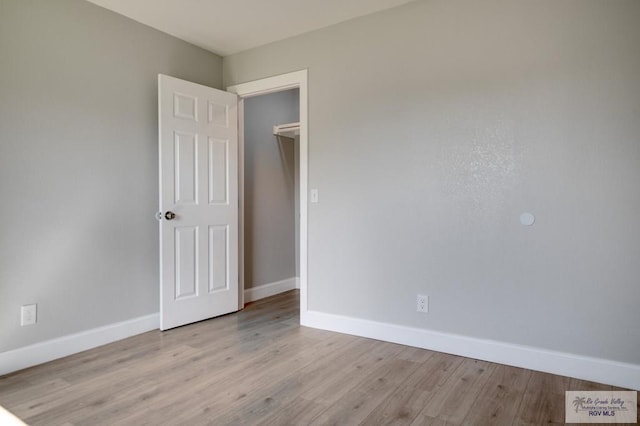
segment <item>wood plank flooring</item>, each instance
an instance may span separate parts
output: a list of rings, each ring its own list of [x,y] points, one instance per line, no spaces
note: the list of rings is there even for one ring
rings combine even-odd
[[[290,425],[340,425],[528,425],[564,423],[564,390],[610,390],[609,386],[384,342],[302,327],[298,323],[299,293],[292,291],[250,304],[241,312],[164,332],[154,331],[5,376],[0,378],[0,404],[31,425]]]

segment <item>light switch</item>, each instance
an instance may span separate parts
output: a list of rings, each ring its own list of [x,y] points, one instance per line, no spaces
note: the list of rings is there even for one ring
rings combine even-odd
[[[319,202],[319,198],[318,191],[317,189],[311,189],[310,193],[311,199],[311,203],[317,203]]]

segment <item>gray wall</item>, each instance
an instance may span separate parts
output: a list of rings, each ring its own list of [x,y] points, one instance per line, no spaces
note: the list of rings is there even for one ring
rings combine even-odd
[[[191,45],[81,0],[1,0],[0,5],[0,191],[2,202],[0,214],[0,352],[56,337],[153,313],[158,311],[158,226],[153,216],[158,204],[157,103],[157,73],[163,73],[215,87],[221,87],[221,58]],[[19,327],[20,305],[37,302],[39,310],[38,325]]]
[[[640,51],[640,2],[633,0],[485,0],[437,0],[421,1],[224,58],[225,86],[304,68],[309,68],[309,187],[320,189],[320,203],[309,205],[309,309],[640,364],[640,284]],[[414,312],[418,292],[430,295],[430,312],[426,315]],[[520,226],[519,215],[529,210],[538,218],[532,227]]]
[[[284,139],[279,143],[273,134],[273,126],[299,121],[299,91],[295,89],[249,98],[244,101],[245,133],[245,239],[245,288],[250,288],[291,278],[296,276],[295,229],[295,165],[294,140]]]

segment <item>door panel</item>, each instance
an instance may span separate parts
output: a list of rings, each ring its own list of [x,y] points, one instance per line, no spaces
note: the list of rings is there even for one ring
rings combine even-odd
[[[174,200],[174,204],[197,204],[197,174],[198,170],[197,161],[198,142],[197,139],[198,135],[174,132],[174,189],[175,195]]]
[[[228,140],[209,138],[209,162],[208,166],[209,174],[209,204],[228,204],[227,194],[228,192],[228,179],[227,172],[229,168]]]
[[[160,326],[162,330],[221,315],[238,310],[238,179],[237,96],[232,94],[160,74],[159,86],[160,211],[164,216],[168,211],[175,213],[175,218],[169,220],[163,216],[160,222],[161,280]]]
[[[229,285],[227,265],[228,251],[228,227],[216,225],[209,227],[209,254],[210,258],[209,265],[209,292],[219,291],[228,289]]]
[[[198,268],[198,249],[197,245],[198,235],[198,227],[191,227],[178,227],[174,228],[175,234],[175,255],[174,260],[175,264],[175,298],[178,300],[192,296],[197,296],[198,288],[197,284]]]

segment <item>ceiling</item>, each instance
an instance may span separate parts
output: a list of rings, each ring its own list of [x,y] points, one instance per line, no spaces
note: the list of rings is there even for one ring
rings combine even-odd
[[[87,0],[93,3],[223,56],[228,55],[372,13],[407,3],[413,0]]]

